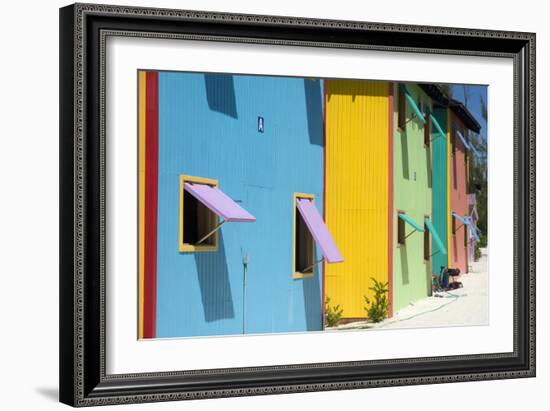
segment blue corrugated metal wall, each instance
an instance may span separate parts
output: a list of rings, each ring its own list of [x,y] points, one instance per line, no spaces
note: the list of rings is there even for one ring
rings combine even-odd
[[[322,328],[321,269],[318,265],[312,278],[293,280],[293,193],[301,192],[314,194],[320,213],[323,205],[323,113],[322,82],[315,80],[294,78],[162,72],[159,76],[159,172],[157,298],[157,337],[199,336],[243,333],[243,323],[247,333],[282,332],[317,330]],[[228,223],[221,228],[218,252],[180,253],[178,247],[179,174],[218,179],[220,188],[257,218],[256,223]],[[249,255],[246,295],[246,314],[243,322],[243,255]],[[265,127],[263,134],[258,131],[258,116],[264,117]]]

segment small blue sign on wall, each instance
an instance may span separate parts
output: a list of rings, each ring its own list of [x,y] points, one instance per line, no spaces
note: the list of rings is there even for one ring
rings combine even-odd
[[[258,118],[258,132],[263,133],[264,131],[264,118],[260,116]]]

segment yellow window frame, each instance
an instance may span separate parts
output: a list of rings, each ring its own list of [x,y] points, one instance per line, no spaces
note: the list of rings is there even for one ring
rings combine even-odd
[[[178,244],[179,252],[201,252],[218,251],[218,230],[213,234],[214,240],[214,245],[198,245],[186,244],[183,242],[184,224],[184,185],[186,182],[209,185],[214,187],[218,187],[218,180],[214,179],[185,175],[180,175],[179,206],[179,221]],[[212,227],[215,227],[218,223],[218,216],[212,212]]]
[[[311,272],[304,273],[295,271],[296,263],[296,239],[297,217],[297,199],[307,199],[314,200],[315,196],[311,194],[295,192],[293,198],[293,228],[292,232],[293,240],[293,249],[292,270],[292,275],[293,279],[299,279],[310,278],[314,276],[315,270],[315,266],[311,267]],[[312,244],[312,252],[313,260],[315,260],[315,242],[313,239]],[[315,263],[315,261],[312,262]]]

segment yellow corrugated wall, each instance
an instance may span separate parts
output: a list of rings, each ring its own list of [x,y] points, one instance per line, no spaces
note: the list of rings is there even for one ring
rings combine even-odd
[[[366,318],[364,296],[373,297],[369,288],[373,285],[371,277],[384,282],[388,281],[388,174],[388,148],[389,110],[388,83],[350,80],[326,80],[326,158],[325,217],[327,225],[344,257],[344,263],[325,265],[325,295],[330,298],[330,306],[338,304],[343,308],[343,318]]]

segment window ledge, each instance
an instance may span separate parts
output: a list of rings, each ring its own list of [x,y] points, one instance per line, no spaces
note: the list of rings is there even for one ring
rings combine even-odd
[[[293,275],[293,279],[303,279],[310,278],[314,276],[314,272],[308,273],[294,272]]]
[[[180,244],[179,247],[179,252],[204,252],[217,251],[218,249],[217,245],[209,245],[201,246],[185,244]]]

